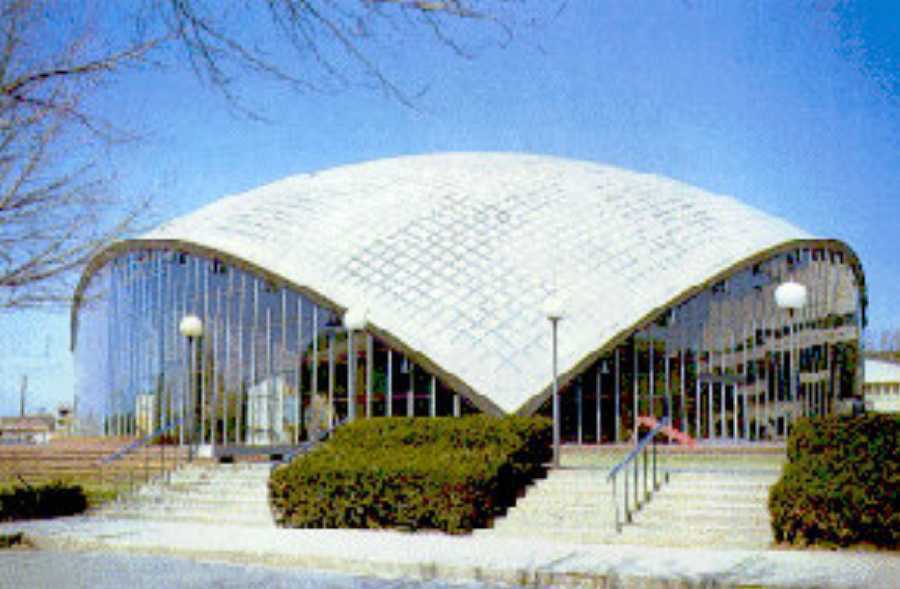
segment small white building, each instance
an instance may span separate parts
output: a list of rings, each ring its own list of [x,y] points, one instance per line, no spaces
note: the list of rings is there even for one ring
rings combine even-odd
[[[893,412],[900,412],[900,364],[893,362],[882,360],[866,359],[865,364],[864,398],[867,410],[884,413]]]
[[[0,417],[0,443],[12,443],[43,444],[48,443],[53,436],[55,420],[53,416],[48,414],[13,417]]]
[[[288,441],[284,426],[284,399],[289,393],[286,381],[283,377],[278,376],[264,381],[250,388],[248,395],[247,411],[248,435],[248,445],[265,445],[283,443]]]

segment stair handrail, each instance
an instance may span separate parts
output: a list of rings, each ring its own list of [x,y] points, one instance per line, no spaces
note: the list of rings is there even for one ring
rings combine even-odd
[[[614,524],[616,532],[621,532],[622,528],[616,482],[617,476],[629,466],[633,464],[634,511],[639,510],[650,501],[653,493],[660,490],[662,484],[669,482],[669,471],[665,470],[662,478],[658,477],[658,465],[656,445],[657,436],[668,427],[670,418],[665,417],[640,439],[626,457],[612,468],[606,480],[612,484],[612,502],[614,506]],[[624,519],[625,523],[631,523],[633,512],[629,504],[629,474],[626,470],[623,474],[623,495]],[[643,457],[643,476],[644,498],[642,502],[639,498],[640,474],[639,461]],[[648,487],[650,477],[648,470],[651,461],[648,457],[648,447],[652,448],[652,491]]]
[[[100,463],[104,464],[118,460],[135,451],[151,443],[154,439],[171,431],[181,424],[181,418],[166,426],[160,428],[142,438],[136,440],[123,448],[121,448],[100,459]]]
[[[288,464],[297,456],[308,452],[333,434],[336,430],[350,421],[348,416],[337,422],[330,428],[318,434],[315,439],[308,440],[300,444],[288,452],[283,454],[280,461],[273,463],[273,470],[278,466]]]
[[[154,439],[158,438],[173,430],[181,425],[183,419],[179,418],[167,425],[161,427],[139,439],[103,457],[98,460],[101,484],[104,479],[103,470],[106,465],[121,459],[152,443]],[[168,477],[168,472],[165,467],[165,444],[160,444],[160,476]],[[129,492],[134,492],[134,469],[130,467],[128,471],[129,481]],[[149,453],[145,458],[144,468],[145,482],[149,481],[150,476],[149,469]],[[174,467],[178,469],[178,450],[174,454]]]

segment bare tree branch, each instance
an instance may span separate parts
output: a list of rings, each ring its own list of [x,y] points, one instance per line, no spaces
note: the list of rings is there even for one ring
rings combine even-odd
[[[423,92],[421,88],[409,88],[409,81],[390,74],[382,54],[386,48],[397,49],[405,41],[424,34],[457,57],[471,60],[477,56],[477,39],[493,38],[493,44],[502,48],[512,40],[514,27],[511,16],[527,12],[526,5],[565,5],[565,0],[335,0],[268,0],[262,4],[228,5],[229,10],[208,7],[202,0],[153,0],[153,10],[187,56],[195,73],[220,91],[234,104],[243,104],[232,85],[244,73],[251,73],[284,83],[299,92],[332,92],[354,85],[366,86],[373,85],[389,97],[413,109],[418,107],[415,97]],[[277,34],[263,39],[253,38],[253,27],[240,26],[247,21],[257,22],[264,18],[269,20]],[[284,41],[293,49],[295,59],[274,59],[271,49]]]
[[[11,97],[25,99],[29,98],[23,92],[28,86],[54,78],[83,76],[100,72],[111,72],[126,63],[142,59],[146,54],[161,43],[163,39],[155,39],[110,55],[83,63],[74,63],[70,65],[42,71],[26,73],[16,79],[5,81],[0,87],[0,94]]]
[[[196,77],[222,94],[230,105],[253,117],[261,116],[253,103],[245,103],[239,89],[251,78],[277,82],[298,93],[334,93],[355,86],[374,88],[389,98],[415,110],[428,84],[392,73],[390,56],[416,46],[423,36],[461,59],[474,59],[480,40],[488,39],[501,48],[513,38],[510,16],[522,12],[528,2],[542,7],[562,0],[270,0],[238,3],[201,0],[145,0],[139,5],[91,1],[74,9],[64,0],[0,0],[0,310],[69,302],[74,272],[111,240],[132,229],[140,206],[123,206],[109,186],[110,172],[97,163],[106,149],[122,140],[123,131],[90,106],[96,89],[126,71],[185,56]],[[125,38],[122,22],[134,23],[132,38]]]
[[[36,0],[0,0],[0,253],[0,311],[46,304],[68,304],[74,273],[101,247],[132,226],[137,208],[119,209],[120,202],[109,194],[107,175],[92,161],[93,148],[104,149],[113,138],[112,125],[81,108],[84,97],[115,71],[138,64],[163,41],[161,37],[111,50],[82,33],[59,41],[58,45],[46,44],[48,23],[44,12],[53,7]]]

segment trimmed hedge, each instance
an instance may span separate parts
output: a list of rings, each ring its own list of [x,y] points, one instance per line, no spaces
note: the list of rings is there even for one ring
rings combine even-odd
[[[24,519],[47,518],[77,514],[83,512],[87,507],[87,499],[83,489],[80,485],[72,485],[59,482],[54,482],[35,486],[17,486],[5,489],[0,489],[0,521]]]
[[[464,418],[377,418],[358,421],[342,427],[329,442],[274,472],[269,483],[271,505],[279,524],[288,527],[325,528],[371,528],[438,529],[450,533],[462,533],[490,525],[494,517],[513,504],[520,489],[534,478],[544,474],[543,464],[550,460],[552,431],[549,419],[539,418],[473,416]]]
[[[835,416],[800,420],[794,426],[788,439],[786,464],[781,478],[770,491],[769,506],[776,540],[803,545],[846,546],[863,543],[896,550],[900,541],[900,470],[898,466],[898,439],[900,435],[900,415],[870,415],[856,416]]]

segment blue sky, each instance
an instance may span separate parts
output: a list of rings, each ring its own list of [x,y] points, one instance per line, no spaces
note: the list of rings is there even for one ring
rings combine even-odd
[[[232,113],[222,99],[177,67],[128,75],[98,98],[99,107],[142,133],[143,139],[107,156],[120,190],[135,196],[149,196],[154,206],[148,224],[182,214],[226,194],[242,191],[293,174],[376,158],[437,151],[474,150],[524,151],[592,160],[672,177],[714,192],[728,194],[819,235],[844,240],[860,255],[870,289],[870,330],[900,329],[900,71],[900,2],[633,2],[571,1],[560,15],[544,15],[538,28],[522,28],[508,48],[484,47],[473,60],[460,59],[445,48],[415,39],[379,52],[386,73],[412,92],[427,87],[415,111],[375,92],[357,88],[339,94],[298,96],[258,79],[237,87],[273,120],[263,124]],[[20,372],[28,372],[34,407],[73,396],[67,314],[28,313],[0,319],[0,414],[16,411]]]

